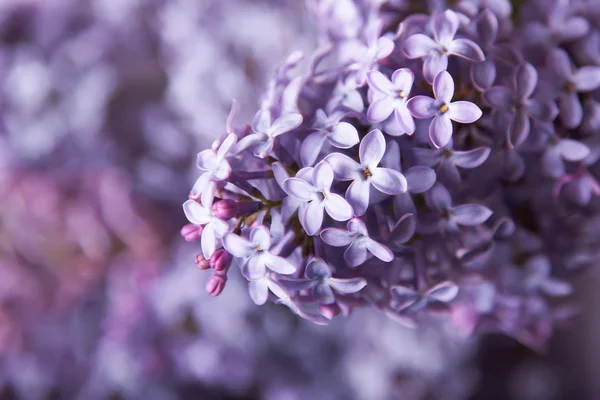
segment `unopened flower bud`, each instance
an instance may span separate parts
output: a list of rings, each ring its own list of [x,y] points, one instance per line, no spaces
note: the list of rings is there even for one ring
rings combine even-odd
[[[227,279],[226,275],[218,272],[214,272],[207,282],[205,287],[208,293],[212,296],[218,296],[223,290],[225,286]]]
[[[195,262],[198,268],[202,270],[208,270],[210,267],[210,263],[202,254],[198,254],[195,258]]]
[[[229,266],[232,259],[232,255],[224,249],[222,248],[217,250],[213,254],[210,259],[210,267],[218,271],[222,271],[226,270]]]
[[[214,214],[219,218],[226,220],[233,218],[239,215],[239,209],[238,202],[230,199],[225,199],[215,202],[212,207]]]
[[[340,314],[341,310],[339,306],[335,303],[331,304],[322,304],[319,306],[319,310],[322,315],[326,318],[330,320],[334,318],[336,316]]]
[[[183,226],[180,232],[181,235],[186,241],[191,242],[196,240],[200,238],[201,235],[203,230],[203,226],[201,226],[193,224],[188,224],[184,226]]]

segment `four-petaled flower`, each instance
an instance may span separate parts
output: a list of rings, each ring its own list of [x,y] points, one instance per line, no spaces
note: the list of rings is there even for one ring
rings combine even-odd
[[[312,297],[321,304],[333,304],[335,301],[334,291],[343,294],[351,294],[359,291],[366,286],[367,282],[362,278],[353,278],[345,279],[332,277],[331,268],[322,258],[313,258],[306,267],[305,279],[301,279],[281,278],[280,281],[282,285],[291,290],[301,290],[312,289]]]
[[[205,225],[201,237],[201,245],[203,256],[208,260],[216,250],[217,243],[217,239],[221,238],[229,229],[228,223],[215,216],[212,205],[214,200],[214,196],[216,189],[214,182],[208,182],[206,188],[202,191],[201,204],[194,200],[187,200],[183,205],[184,212],[188,220],[192,223],[198,225]]]
[[[271,122],[271,115],[268,110],[262,109],[257,112],[252,123],[252,129],[254,133],[248,135],[239,140],[233,151],[238,153],[248,148],[253,148],[253,154],[257,157],[263,158],[267,157],[272,150],[277,136],[295,129],[300,126],[303,120],[302,115],[297,113],[292,113],[281,116],[273,122]]]
[[[394,256],[391,250],[387,247],[370,238],[365,224],[359,218],[352,218],[347,225],[347,230],[336,228],[326,228],[321,233],[321,237],[324,242],[332,246],[337,247],[349,246],[344,253],[344,259],[349,266],[356,267],[364,263],[367,259],[370,253],[382,261],[387,262],[392,261]]]
[[[408,58],[414,59],[424,57],[423,74],[430,84],[441,71],[445,71],[448,65],[448,56],[455,55],[476,62],[480,62],[485,60],[485,55],[479,46],[474,42],[468,39],[454,39],[459,26],[459,20],[457,14],[450,10],[446,11],[433,17],[433,32],[435,40],[423,34],[419,33],[409,36],[404,43],[404,52]]]
[[[197,154],[197,166],[203,173],[196,181],[191,191],[192,197],[199,198],[209,181],[221,181],[227,179],[231,173],[231,167],[226,157],[232,146],[237,142],[237,137],[234,133],[230,133],[221,143],[216,151],[212,149],[207,149]]]
[[[233,233],[229,233],[223,237],[223,245],[226,250],[235,257],[244,258],[242,269],[245,276],[251,281],[260,279],[266,274],[267,269],[282,274],[290,274],[296,271],[296,267],[289,261],[282,257],[270,253],[269,250],[271,246],[271,237],[269,229],[264,226],[259,226],[252,229],[249,235],[249,240]]]
[[[369,204],[370,190],[371,185],[385,194],[394,195],[406,192],[407,188],[407,181],[401,173],[392,169],[378,167],[386,149],[385,139],[381,131],[375,129],[364,137],[359,147],[359,154],[360,164],[349,157],[340,153],[334,153],[327,156],[324,161],[330,164],[337,180],[353,180],[346,192],[346,198],[353,208],[355,215],[359,216],[364,214]]]
[[[409,135],[413,134],[415,130],[415,122],[406,105],[414,80],[414,74],[409,69],[403,68],[397,70],[392,74],[391,81],[379,71],[370,71],[367,76],[368,83],[373,92],[371,104],[367,111],[367,118],[372,122],[379,122],[383,121],[393,114],[396,123]]]
[[[446,71],[442,71],[435,78],[433,84],[433,90],[435,99],[430,97],[421,95],[411,98],[407,103],[408,109],[415,118],[424,119],[433,117],[429,129],[429,136],[435,147],[443,147],[450,141],[453,131],[452,121],[468,124],[477,121],[482,115],[481,109],[473,103],[466,101],[462,101],[450,102],[454,94],[454,82],[452,76]]]
[[[342,112],[335,112],[328,116],[322,109],[318,109],[315,114],[315,121],[313,127],[315,131],[307,136],[302,143],[300,152],[303,166],[312,166],[318,158],[326,139],[332,146],[343,149],[347,149],[359,143],[359,138],[357,130],[354,126],[347,122],[341,122],[341,120],[346,114]]]
[[[298,210],[299,221],[308,235],[314,235],[318,232],[322,225],[324,211],[335,220],[340,221],[345,221],[349,219],[353,216],[353,210],[349,203],[341,196],[330,191],[334,176],[332,168],[327,162],[321,161],[314,167],[312,175],[312,183],[296,177],[286,179],[283,183],[283,188],[288,194],[302,201]]]

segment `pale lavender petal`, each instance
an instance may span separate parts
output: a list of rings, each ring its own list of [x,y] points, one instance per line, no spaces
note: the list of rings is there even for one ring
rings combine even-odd
[[[350,148],[359,143],[359,138],[357,129],[349,123],[345,122],[340,122],[335,126],[331,132],[327,137],[330,143],[337,148],[346,149]]]
[[[260,109],[255,115],[252,122],[251,126],[255,133],[262,133],[266,134],[271,126],[271,116],[269,111],[265,109]]]
[[[334,172],[335,179],[340,180],[353,180],[359,177],[360,173],[360,165],[355,161],[349,157],[343,154],[339,153],[332,153],[323,160],[330,164]]]
[[[212,171],[216,167],[219,162],[216,154],[214,150],[210,149],[207,149],[202,151],[197,154],[196,162],[196,166],[200,169],[206,171]]]
[[[312,279],[327,277],[331,277],[331,269],[327,263],[323,259],[319,258],[313,258],[309,263],[306,268],[306,277]]]
[[[296,211],[303,202],[295,197],[288,196],[284,198],[282,203],[281,210],[281,217],[283,221],[288,221]]]
[[[423,166],[416,166],[411,168],[404,172],[404,176],[407,182],[407,190],[412,193],[423,193],[430,189],[434,184],[436,180],[436,174],[431,168]]]
[[[420,95],[413,97],[407,101],[407,107],[413,117],[420,119],[432,118],[436,115],[438,111],[435,106],[435,100],[427,96]]]
[[[376,189],[385,194],[394,195],[406,192],[408,186],[406,178],[398,171],[386,168],[375,168],[370,170],[372,175],[369,179],[370,182]]]
[[[391,287],[391,292],[394,300],[402,304],[403,305],[407,303],[414,303],[418,299],[419,295],[416,291],[410,288],[403,286],[396,285]]]
[[[560,117],[561,121],[567,128],[571,129],[575,128],[581,124],[583,117],[583,109],[579,99],[577,93],[561,93],[559,98],[558,105],[560,112]]]
[[[249,283],[249,294],[253,301],[257,305],[262,305],[266,303],[268,296],[268,291],[269,291],[267,278],[263,278],[258,280],[251,280]]]
[[[258,144],[254,149],[253,153],[256,157],[263,158],[267,157],[272,150],[274,145],[274,141],[273,137],[268,137],[265,141]]]
[[[208,222],[205,226],[201,236],[201,247],[203,255],[208,261],[216,249],[216,241],[217,239],[215,234],[213,224]]]
[[[425,199],[429,207],[434,210],[439,211],[444,211],[449,209],[452,205],[452,200],[449,192],[442,184],[436,183],[429,192],[426,193]]]
[[[590,26],[589,22],[585,17],[575,16],[567,19],[560,27],[560,36],[563,41],[572,41],[581,38],[586,35],[589,30]]]
[[[466,151],[454,151],[451,157],[451,159],[454,163],[456,165],[463,168],[475,168],[479,166],[485,162],[489,156],[491,151],[490,147],[479,147],[474,149]]]
[[[378,60],[386,57],[390,55],[393,51],[395,46],[393,41],[389,38],[384,36],[379,38],[378,38],[376,46],[377,46],[377,50],[376,57]]]
[[[274,121],[270,128],[268,133],[272,138],[277,136],[295,129],[302,124],[303,119],[302,114],[292,113],[282,116]]]
[[[456,14],[451,10],[447,10],[442,13],[435,15],[433,18],[433,30],[434,36],[437,42],[441,44],[446,45],[450,44],[456,33],[458,29],[459,25],[459,20]]]
[[[449,118],[460,123],[466,123],[464,124],[472,123],[478,120],[483,115],[482,110],[478,106],[471,102],[467,101],[459,101],[450,103],[448,113]]]
[[[481,224],[485,222],[491,216],[493,212],[488,208],[482,205],[476,204],[466,204],[451,208],[450,211],[453,220],[457,223],[461,225],[468,226],[473,226]]]
[[[237,141],[237,137],[234,133],[230,133],[223,141],[220,145],[218,150],[216,154],[218,158],[223,159],[229,151]]]
[[[399,245],[403,244],[410,240],[414,234],[416,229],[416,223],[417,221],[415,215],[411,213],[407,213],[402,216],[396,223],[391,230],[390,235],[390,241],[391,241]]]
[[[207,185],[203,191],[201,197],[201,201],[202,207],[206,209],[207,210],[212,210],[212,206],[214,199],[214,198],[216,191],[216,185],[212,182],[208,182]]]
[[[231,233],[224,236],[222,241],[223,243],[223,247],[231,254],[235,257],[249,257],[255,249],[253,243],[242,237],[235,234]]]
[[[392,81],[394,85],[396,90],[400,91],[404,91],[406,96],[408,96],[412,88],[414,81],[414,73],[410,69],[406,68],[402,68],[395,71],[392,75]]]
[[[412,135],[415,131],[416,128],[414,120],[407,107],[405,102],[404,104],[397,105],[394,111],[393,115],[396,121],[404,130],[407,134]]]
[[[427,36],[422,34],[414,34],[406,39],[404,42],[403,49],[406,56],[411,59],[423,57],[427,55],[437,51],[437,44],[434,40]]]
[[[458,294],[459,290],[458,286],[452,282],[446,281],[438,284],[428,290],[426,294],[428,298],[440,302],[447,303],[455,299]]]
[[[237,142],[233,147],[232,152],[234,153],[238,153],[248,148],[252,148],[267,139],[263,134],[258,134],[254,133],[244,137]]]
[[[289,261],[285,258],[268,253],[265,252],[263,255],[263,261],[267,268],[277,273],[286,275],[291,274],[295,272],[297,268]]]
[[[534,66],[529,63],[525,63],[518,68],[515,77],[516,81],[517,95],[522,98],[529,98],[537,86],[538,76],[537,72]]]
[[[394,255],[392,251],[386,246],[381,244],[374,240],[369,238],[365,239],[367,250],[376,257],[382,261],[386,262],[390,262],[394,259]]]
[[[304,218],[300,221],[307,234],[311,236],[317,234],[322,225],[324,215],[323,214],[325,206],[323,201],[316,200],[309,203],[304,214]]]
[[[361,164],[371,167],[377,166],[385,153],[386,145],[384,136],[379,129],[374,129],[367,134],[362,140],[359,147],[359,157]]]
[[[424,77],[428,82],[432,83],[436,77],[440,72],[446,71],[448,64],[448,53],[443,54],[437,53],[433,53],[424,59],[423,72]]]
[[[327,162],[321,161],[314,167],[313,174],[313,182],[316,189],[328,191],[331,186],[334,177],[334,173],[331,165]]]
[[[471,40],[467,39],[454,39],[449,47],[449,52],[457,56],[476,62],[480,62],[485,60],[485,56],[482,50],[476,43]]]
[[[356,267],[362,264],[367,260],[368,256],[368,252],[365,240],[355,240],[349,246],[344,253],[344,259],[348,265],[352,267]]]
[[[556,149],[553,148],[546,151],[543,155],[541,161],[542,169],[547,175],[558,179],[565,174],[565,165]]]
[[[324,282],[320,280],[313,288],[312,292],[313,298],[321,304],[331,304],[335,302],[335,297],[333,292],[331,288]]]
[[[435,78],[433,84],[433,91],[436,99],[444,103],[445,104],[449,104],[454,94],[455,87],[453,79],[451,75],[446,71],[441,71]]]
[[[282,277],[278,278],[278,282],[284,287],[289,290],[296,291],[310,289],[316,285],[318,281],[314,279],[298,279]]]
[[[337,221],[345,221],[350,219],[353,215],[353,209],[351,205],[341,196],[337,194],[333,193],[328,193],[326,198],[324,202],[325,209],[330,217]]]
[[[367,76],[367,80],[369,87],[382,93],[389,95],[395,95],[395,89],[394,85],[384,74],[377,70],[373,70],[368,72]]]
[[[435,147],[440,148],[448,144],[452,136],[453,128],[451,120],[447,112],[444,114],[436,115],[431,122],[429,129],[429,136],[431,141]]]
[[[552,70],[561,78],[567,81],[573,81],[573,72],[570,58],[568,54],[563,49],[555,48],[549,53],[547,63]]]
[[[364,288],[367,284],[366,280],[362,278],[354,278],[346,279],[334,278],[330,278],[327,280],[331,288],[338,292],[345,294],[350,294],[358,292]]]
[[[274,162],[271,166],[273,171],[274,177],[278,184],[282,187],[284,181],[289,178],[289,175],[287,171],[283,165],[279,162]]]
[[[249,257],[243,268],[244,269],[243,273],[248,279],[253,280],[261,279],[266,273],[266,266],[264,262],[264,255],[262,252],[258,252]]]
[[[221,181],[227,179],[231,174],[232,169],[228,162],[224,160],[222,160],[216,167],[213,171],[213,177],[215,181]]]
[[[588,92],[596,90],[600,87],[600,66],[584,66],[577,70],[574,76],[574,82],[576,89],[580,92]]]
[[[250,241],[255,247],[259,247],[263,250],[269,250],[271,243],[271,236],[269,230],[264,226],[259,226],[252,229],[249,236]]]
[[[380,122],[388,118],[392,113],[394,109],[394,102],[392,98],[385,96],[378,99],[371,103],[367,111],[367,117],[369,121],[374,122]]]
[[[490,88],[493,84],[495,80],[496,76],[496,67],[494,62],[490,60],[485,61],[477,64],[473,64],[470,71],[471,77],[472,82],[479,90],[484,91]]]
[[[317,131],[310,134],[304,139],[301,146],[300,153],[301,159],[304,166],[312,166],[317,159],[326,140],[326,136],[322,132]]]
[[[317,199],[316,190],[314,186],[303,180],[298,178],[288,178],[283,183],[283,189],[289,194],[303,201],[309,201]]]
[[[583,160],[590,154],[590,150],[587,145],[579,141],[571,139],[561,139],[554,148],[560,155],[565,160],[574,162]]]
[[[183,209],[186,217],[188,221],[194,224],[199,225],[207,224],[212,218],[212,212],[208,209],[203,207],[194,200],[187,200],[183,205]]]
[[[351,183],[346,192],[345,196],[348,202],[354,210],[354,215],[359,216],[363,215],[366,211],[369,203],[370,184],[367,180],[363,180],[359,178]]]
[[[234,120],[237,115],[239,111],[239,102],[235,99],[233,99],[231,108],[226,121],[226,132],[230,132],[229,133],[233,132],[233,126]],[[229,151],[229,147],[228,149],[222,149],[225,153]],[[237,136],[236,139],[237,141]]]
[[[193,186],[191,190],[191,194],[193,198],[198,198],[203,194],[207,187],[211,177],[211,173],[209,172],[205,172],[197,179]]]
[[[501,86],[494,86],[485,92],[483,95],[484,100],[492,106],[493,108],[501,110],[511,110],[515,103],[515,99],[513,93],[509,88]]]
[[[572,287],[569,283],[554,279],[551,278],[546,280],[541,283],[540,288],[544,293],[550,296],[557,297],[561,297],[570,295],[573,291]]]
[[[364,223],[361,219],[357,218],[352,218],[349,222],[348,220],[347,227],[348,231],[357,235],[368,236],[368,232],[366,227]]]
[[[411,150],[413,155],[419,164],[424,166],[433,167],[437,165],[442,161],[443,155],[441,150],[425,148],[418,148],[416,147]]]
[[[349,245],[355,238],[355,234],[343,229],[335,228],[325,228],[320,234],[321,239],[327,244],[331,246],[337,247],[341,247]]]
[[[535,99],[529,99],[526,104],[527,110],[528,115],[535,119],[542,121],[550,122],[554,120],[558,114],[558,109],[556,105],[553,100],[547,101],[543,101]]]
[[[479,38],[485,48],[489,48],[496,41],[498,29],[498,19],[495,14],[486,7],[479,15],[476,19],[476,27]]]
[[[514,147],[519,147],[527,138],[529,134],[530,128],[530,123],[529,116],[524,112],[517,112],[513,118],[509,127],[509,131],[508,132],[510,144]]]

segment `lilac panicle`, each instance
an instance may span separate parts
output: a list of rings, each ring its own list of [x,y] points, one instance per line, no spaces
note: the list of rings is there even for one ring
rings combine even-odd
[[[226,275],[238,266],[249,283],[250,296],[257,305],[270,300],[285,305],[302,317],[319,324],[368,304],[397,321],[414,326],[427,321],[427,315],[445,310],[449,321],[465,332],[502,331],[534,347],[548,338],[554,305],[547,302],[548,296],[565,297],[570,291],[565,271],[576,272],[600,259],[588,232],[595,232],[593,223],[582,223],[597,213],[600,194],[600,106],[600,58],[597,29],[583,12],[566,7],[567,1],[550,2],[540,14],[538,0],[524,0],[514,7],[509,0],[462,0],[455,2],[422,2],[418,14],[400,2],[363,2],[345,0],[342,6],[333,1],[310,2],[309,7],[318,22],[321,45],[308,60],[308,69],[299,72],[301,56],[293,55],[276,71],[251,125],[233,126],[234,106],[221,140],[197,157],[201,174],[183,208],[190,222],[181,233],[189,241],[200,239],[201,265]],[[214,278],[210,293],[220,292],[220,278]]]

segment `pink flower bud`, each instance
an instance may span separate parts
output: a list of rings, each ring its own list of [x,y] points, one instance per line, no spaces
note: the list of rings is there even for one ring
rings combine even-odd
[[[203,226],[201,226],[193,224],[188,224],[184,226],[183,226],[180,232],[181,235],[186,241],[191,242],[196,240],[200,238],[201,235],[203,230]]]
[[[224,249],[222,248],[217,250],[213,254],[210,259],[210,267],[218,271],[223,271],[228,268],[230,264],[233,256]]]
[[[239,215],[239,207],[237,202],[233,200],[229,199],[224,199],[216,202],[212,206],[214,214],[219,218],[226,220],[233,218]]]
[[[210,264],[209,260],[206,260],[204,256],[202,254],[198,254],[195,258],[195,262],[198,268],[202,270],[207,270],[210,268]]]
[[[205,287],[208,293],[212,296],[218,296],[223,290],[225,286],[227,279],[226,275],[218,272],[214,272],[207,282]]]
[[[327,304],[329,305],[322,304],[319,306],[319,310],[322,315],[326,318],[330,320],[334,318],[336,316],[340,314],[341,310],[339,306],[335,303],[331,304]]]

